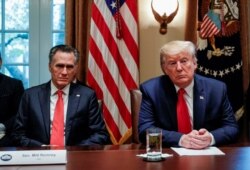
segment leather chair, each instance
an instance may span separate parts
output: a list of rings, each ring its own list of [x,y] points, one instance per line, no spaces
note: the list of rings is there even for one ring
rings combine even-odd
[[[138,130],[138,123],[140,107],[142,98],[142,95],[139,89],[132,89],[134,90],[130,90],[131,100],[131,109],[132,125],[132,142],[135,143],[140,143],[139,139]]]

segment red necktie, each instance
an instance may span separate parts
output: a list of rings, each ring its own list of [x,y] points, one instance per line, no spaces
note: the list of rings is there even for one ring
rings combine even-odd
[[[191,132],[191,125],[190,118],[187,105],[185,100],[184,97],[185,90],[181,88],[182,89],[179,89],[178,93],[177,110],[178,129],[179,132],[182,133],[186,134],[190,132]]]
[[[50,143],[51,145],[64,146],[64,105],[62,96],[63,92],[64,91],[59,90],[57,91],[58,97],[58,99],[55,108],[54,116],[52,126],[52,130],[51,134]]]

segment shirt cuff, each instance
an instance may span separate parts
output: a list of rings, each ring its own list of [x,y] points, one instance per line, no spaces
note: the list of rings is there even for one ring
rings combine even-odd
[[[210,133],[209,133],[212,139],[210,145],[211,146],[215,144],[215,140],[213,135]]]
[[[182,147],[181,142],[184,135],[182,135],[178,143],[179,146]]]

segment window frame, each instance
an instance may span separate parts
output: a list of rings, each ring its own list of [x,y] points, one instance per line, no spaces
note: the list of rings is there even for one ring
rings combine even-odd
[[[53,45],[53,39],[54,34],[61,33],[65,34],[65,29],[59,30],[53,30],[53,20],[54,0],[29,0],[29,12],[28,16],[29,22],[29,26],[27,30],[2,30],[1,35],[1,40],[2,44],[1,49],[4,66],[2,67],[11,66],[28,66],[28,88],[37,85],[47,82],[51,79],[50,73],[48,68],[48,64],[49,60],[48,57],[49,51]],[[28,33],[28,53],[26,54],[28,58],[28,62],[24,63],[15,63],[17,64],[8,63],[5,58],[5,48],[4,44],[6,33],[20,33]],[[0,0],[2,3],[1,9],[2,11],[2,19],[1,23],[3,28],[5,28],[5,0]],[[54,43],[60,43],[60,40],[60,39],[54,39],[59,41]],[[63,0],[65,4],[65,0]]]
[[[53,15],[52,12],[51,7],[52,1],[50,0],[31,0],[29,1],[30,7],[30,17],[30,39],[29,43],[30,51],[29,49],[30,68],[29,77],[30,87],[43,83],[44,83],[50,80],[50,75],[48,67],[48,54],[51,47],[53,38],[52,37],[52,21],[51,19]]]

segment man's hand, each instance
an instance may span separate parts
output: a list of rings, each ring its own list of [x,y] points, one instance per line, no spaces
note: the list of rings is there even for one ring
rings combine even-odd
[[[200,129],[199,131],[195,130],[192,131],[188,134],[183,135],[180,140],[180,145],[185,148],[196,149],[202,149],[207,147],[210,146],[212,139],[212,137],[209,132],[205,129]]]

